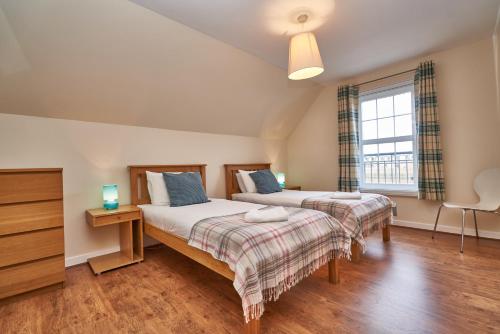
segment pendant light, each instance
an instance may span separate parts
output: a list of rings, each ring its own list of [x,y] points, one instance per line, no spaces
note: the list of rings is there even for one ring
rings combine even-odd
[[[324,71],[324,67],[319,50],[315,36],[312,32],[302,32],[290,38],[289,49],[288,78],[292,80],[302,80],[317,76]],[[299,23],[303,24],[308,20],[308,15],[302,14],[297,19]]]

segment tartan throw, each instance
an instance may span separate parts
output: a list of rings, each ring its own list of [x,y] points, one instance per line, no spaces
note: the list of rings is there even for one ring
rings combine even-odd
[[[437,200],[442,201],[445,199],[445,191],[442,152],[440,142],[440,128],[438,112],[436,89],[434,63],[431,61],[427,61],[420,64],[417,68],[414,80],[415,92],[415,107],[417,123],[418,151],[418,193],[419,199]]]
[[[359,166],[359,156],[358,139],[359,135],[358,128],[358,101],[359,91],[357,87],[350,85],[347,85],[338,87],[338,127],[339,155],[338,159],[340,172],[339,170],[338,189],[341,191],[350,192],[359,190],[358,170]]]
[[[366,242],[364,238],[373,232],[379,229],[380,226],[384,227],[388,225],[392,224],[392,202],[388,197],[377,194],[362,194],[362,200],[341,200],[329,198],[329,195],[307,198],[303,201],[301,207],[321,211],[327,213],[336,219],[339,220],[352,239],[359,243],[363,252],[366,250]]]
[[[285,208],[289,214],[288,222],[248,223],[244,220],[244,213],[232,215],[208,218],[197,222],[192,228],[188,244],[209,253],[215,258],[228,264],[230,269],[235,272],[234,287],[242,299],[243,312],[247,323],[250,319],[257,319],[264,313],[264,303],[273,300],[277,300],[281,293],[286,291],[333,258],[343,257],[350,258],[350,238],[339,222],[323,212],[298,208]]]

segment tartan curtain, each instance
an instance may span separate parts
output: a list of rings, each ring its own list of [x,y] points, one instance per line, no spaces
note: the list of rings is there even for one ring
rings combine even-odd
[[[358,103],[359,91],[357,87],[350,85],[345,85],[338,88],[338,117],[339,165],[339,169],[338,190],[343,191],[350,192],[359,190],[358,170],[359,166],[359,154],[358,139],[359,135],[358,128]]]
[[[417,127],[418,155],[418,195],[419,199],[437,200],[442,201],[445,199],[445,193],[442,152],[440,142],[440,128],[437,103],[434,63],[431,61],[421,62],[417,69],[414,80],[415,90],[415,107]]]

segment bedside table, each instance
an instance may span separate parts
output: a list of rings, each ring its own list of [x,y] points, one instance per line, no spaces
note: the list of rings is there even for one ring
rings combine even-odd
[[[301,190],[301,186],[297,186],[289,185],[291,186],[286,186],[282,189],[291,190]]]
[[[117,268],[131,264],[143,261],[143,235],[142,212],[137,206],[129,205],[121,205],[118,209],[108,210],[101,208],[86,210],[86,222],[93,227],[100,227],[115,224],[119,224],[120,236],[120,251],[113,253],[88,259],[89,264],[95,274],[100,274],[105,271]]]

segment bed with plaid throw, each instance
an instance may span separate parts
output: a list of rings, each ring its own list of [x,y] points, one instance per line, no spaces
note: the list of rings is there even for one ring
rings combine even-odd
[[[288,290],[300,281],[333,258],[350,258],[350,238],[341,224],[330,216],[322,212],[298,208],[285,208],[289,214],[289,219],[285,222],[251,223],[246,222],[244,218],[245,213],[204,219],[195,224],[191,231],[188,244],[209,253],[215,258],[228,264],[231,270],[235,272],[234,286],[242,300],[243,312],[247,323],[250,319],[258,319],[264,313],[264,303],[273,300],[277,300],[281,293]]]
[[[392,202],[388,197],[377,194],[362,194],[362,200],[345,200],[333,199],[326,195],[318,197],[312,197],[304,199],[301,206],[304,208],[318,210],[329,214],[340,221],[343,226],[350,235],[352,239],[359,243],[363,252],[366,250],[366,242],[364,238],[376,230],[387,225],[392,223]]]

